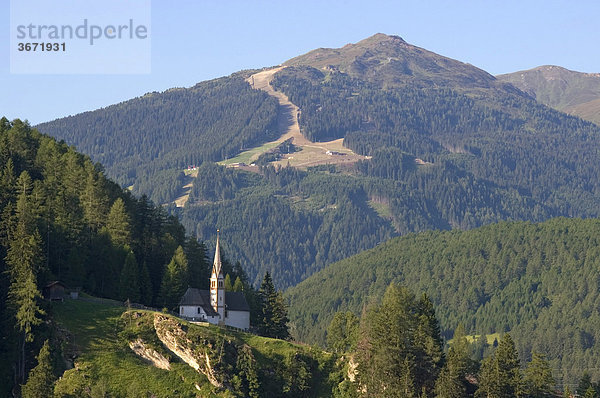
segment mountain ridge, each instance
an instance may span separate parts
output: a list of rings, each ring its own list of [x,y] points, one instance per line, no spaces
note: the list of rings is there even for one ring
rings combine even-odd
[[[419,80],[424,80],[428,83],[442,86],[451,82],[458,82],[471,89],[501,86],[494,76],[476,67],[432,52],[406,42],[399,36],[378,33],[356,43],[350,43],[340,48],[320,48],[285,61],[282,65],[287,66],[309,66],[319,69],[335,69],[354,77],[365,77],[385,87],[408,83],[421,84]]]
[[[587,73],[574,71],[560,66],[552,65],[544,65],[530,69],[496,76],[499,80],[507,82],[527,93],[540,102],[561,111],[578,116],[595,123],[600,123],[600,73]]]

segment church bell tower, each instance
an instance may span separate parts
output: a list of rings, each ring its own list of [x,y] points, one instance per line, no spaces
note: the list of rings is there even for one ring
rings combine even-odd
[[[220,318],[219,322],[221,323],[225,321],[225,295],[224,280],[221,263],[219,241],[219,230],[217,230],[217,237],[215,254],[210,281],[210,295],[211,305],[215,312],[219,314]]]

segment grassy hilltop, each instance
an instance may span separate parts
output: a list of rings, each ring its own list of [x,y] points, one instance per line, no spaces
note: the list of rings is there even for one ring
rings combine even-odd
[[[336,383],[336,367],[334,357],[322,351],[280,340],[265,338],[206,325],[194,325],[163,313],[135,310],[130,311],[120,306],[76,300],[69,300],[52,305],[63,357],[74,358],[74,367],[66,371],[55,387],[55,395],[60,397],[109,396],[128,397],[174,397],[299,396],[332,396],[332,388]],[[138,354],[131,348],[133,342]],[[170,349],[175,350],[183,359]]]

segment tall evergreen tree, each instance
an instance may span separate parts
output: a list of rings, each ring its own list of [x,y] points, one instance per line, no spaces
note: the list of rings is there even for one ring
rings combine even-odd
[[[185,253],[188,261],[189,275],[189,285],[196,288],[207,289],[208,287],[208,282],[210,275],[211,265],[208,260],[206,247],[203,242],[198,242],[196,238],[191,236],[186,239],[185,246]]]
[[[139,269],[133,252],[129,250],[126,256],[120,277],[120,295],[122,300],[129,300],[135,302],[139,302],[140,298],[139,273]]]
[[[123,199],[117,198],[111,207],[109,212],[106,226],[107,230],[114,245],[121,246],[131,245],[131,223],[130,218],[126,210]]]
[[[176,250],[171,260],[167,266],[162,281],[160,295],[161,298],[160,303],[169,309],[174,309],[183,295],[187,287],[188,269],[188,262],[182,247],[180,245]]]
[[[22,398],[50,398],[54,396],[53,391],[53,386],[56,378],[54,376],[48,341],[46,340],[41,348],[37,357],[38,364],[30,371],[27,381],[22,387]]]
[[[84,167],[86,175],[85,184],[81,194],[80,201],[82,205],[85,219],[89,228],[94,232],[98,231],[106,222],[107,204],[107,199],[105,194],[103,191],[104,178],[101,172],[98,172],[94,166],[90,163],[86,163]]]
[[[140,296],[142,303],[147,305],[151,305],[153,301],[153,291],[149,273],[148,268],[145,261],[139,265],[139,280]]]
[[[237,277],[236,277],[232,290],[232,291],[237,292],[243,292],[244,290],[244,286],[242,281],[239,276]]]
[[[21,351],[18,367],[19,378],[24,381],[26,365],[25,346],[27,342],[33,341],[32,328],[41,323],[40,315],[44,314],[38,304],[41,295],[37,285],[37,275],[43,263],[43,257],[41,247],[41,238],[37,230],[35,217],[37,211],[30,196],[32,185],[31,178],[25,170],[20,176],[17,182],[17,190],[19,194],[16,207],[14,231],[10,235],[6,259],[11,281],[9,289],[9,295],[14,312],[17,328],[22,334],[20,347]]]
[[[230,275],[228,274],[226,274],[224,282],[224,285],[225,291],[233,291],[233,288]]]
[[[282,294],[275,289],[270,273],[266,272],[259,291],[261,310],[261,318],[258,326],[260,334],[264,336],[282,339],[288,339],[289,335],[287,311]]]
[[[357,352],[358,370],[358,382],[367,392],[368,396],[410,396],[424,393],[428,396],[434,392],[432,383],[435,379],[443,357],[439,353],[440,347],[436,347],[439,334],[432,325],[437,324],[429,316],[435,317],[424,300],[417,300],[409,290],[392,283],[387,289],[380,305],[375,306],[366,312],[365,317],[361,322],[365,337],[359,344]],[[430,376],[434,380],[427,380]]]
[[[555,385],[556,383],[552,375],[552,371],[549,364],[544,355],[533,352],[532,358],[524,372],[524,377],[523,381],[527,394],[527,396],[537,398],[554,396],[555,391]]]
[[[355,314],[350,311],[345,312],[337,312],[329,325],[327,332],[327,344],[329,348],[338,353],[350,352],[355,349],[358,338],[359,326],[359,319]]]
[[[586,392],[590,392],[590,389],[595,391],[591,376],[587,371],[585,371],[579,382],[576,392],[578,396],[585,396]]]
[[[436,398],[458,398],[465,397],[467,393],[467,384],[466,377],[468,370],[470,361],[468,351],[468,342],[465,336],[464,327],[460,324],[455,331],[451,347],[449,349],[445,364],[436,382],[435,389]]]
[[[260,398],[259,391],[260,386],[257,371],[257,363],[252,352],[252,348],[246,344],[243,344],[238,351],[238,355],[236,363],[236,371],[237,375],[232,379],[237,382],[235,387],[240,396],[255,398]]]
[[[505,334],[500,341],[496,350],[493,355],[487,358],[482,364],[479,377],[479,388],[476,394],[481,397],[500,398],[518,397],[523,395],[523,390],[522,379],[520,371],[520,363],[516,349],[513,341],[509,334]]]

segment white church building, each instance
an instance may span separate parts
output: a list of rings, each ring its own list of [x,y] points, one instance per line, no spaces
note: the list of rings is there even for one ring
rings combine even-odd
[[[204,321],[213,324],[232,326],[244,330],[248,330],[250,326],[250,310],[243,292],[226,292],[224,286],[224,277],[222,272],[219,242],[219,236],[217,233],[217,238],[215,254],[210,281],[210,290],[202,290],[195,288],[188,288],[179,303],[179,313],[181,317],[193,321]]]

